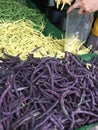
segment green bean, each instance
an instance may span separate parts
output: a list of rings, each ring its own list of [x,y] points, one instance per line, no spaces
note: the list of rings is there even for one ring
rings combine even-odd
[[[0,20],[8,21],[12,21],[10,22],[19,20],[21,19],[34,21],[32,22],[35,23],[36,26],[35,27],[39,30],[43,30],[44,28],[45,22],[44,17],[40,12],[38,9],[32,9],[26,6],[27,5],[20,4],[20,2],[16,2],[21,0],[6,0],[8,1],[4,0],[0,0]]]

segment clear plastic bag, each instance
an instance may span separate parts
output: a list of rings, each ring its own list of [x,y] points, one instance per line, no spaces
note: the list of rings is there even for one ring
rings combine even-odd
[[[67,14],[66,28],[66,32],[65,37],[79,36],[78,37],[80,41],[86,41],[89,34],[90,33],[93,21],[93,13],[89,14],[78,14],[78,10],[80,9],[74,9],[73,11]]]

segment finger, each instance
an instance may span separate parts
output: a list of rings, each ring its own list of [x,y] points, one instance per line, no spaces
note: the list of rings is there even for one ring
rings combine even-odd
[[[78,12],[78,14],[84,14],[84,8],[80,8]]]
[[[75,4],[71,6],[67,11],[67,13],[70,13],[73,9],[78,8],[79,8],[80,4]]]
[[[86,8],[82,7],[81,7],[78,12],[78,14],[88,14],[89,12],[84,9]]]

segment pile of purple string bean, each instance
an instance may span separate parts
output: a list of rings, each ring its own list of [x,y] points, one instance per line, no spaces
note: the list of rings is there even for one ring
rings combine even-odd
[[[85,62],[80,58],[69,53],[65,53],[65,58],[61,59],[57,59],[56,57],[51,58],[49,57],[41,59],[35,58],[31,54],[26,61],[21,61],[18,56],[15,57],[6,55],[6,59],[0,58],[0,130],[73,130],[86,124],[90,124],[98,121],[98,57],[96,56],[89,62]]]

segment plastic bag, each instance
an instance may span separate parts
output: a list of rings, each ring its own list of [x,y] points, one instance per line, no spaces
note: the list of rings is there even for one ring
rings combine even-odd
[[[66,33],[65,37],[67,37],[78,36],[79,40],[84,41],[86,41],[89,34],[90,33],[93,21],[93,13],[89,14],[78,14],[78,10],[80,9],[74,9],[73,11],[67,14],[66,29]]]

